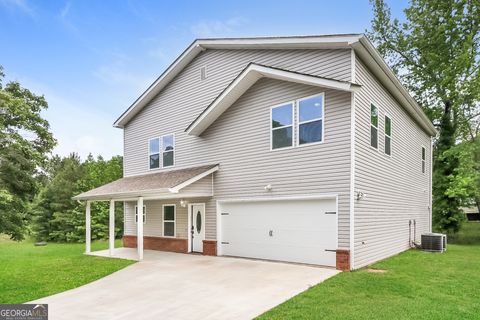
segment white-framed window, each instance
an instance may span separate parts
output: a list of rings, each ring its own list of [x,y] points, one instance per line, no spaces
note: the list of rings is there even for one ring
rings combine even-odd
[[[293,118],[294,102],[290,102],[277,106],[271,107],[271,150],[282,148],[293,147]]]
[[[149,168],[151,169],[155,169],[160,167],[160,142],[159,138],[154,138],[149,140]]]
[[[149,169],[156,169],[161,168],[170,167],[174,166],[175,162],[175,138],[174,134],[168,134],[159,138],[155,138],[149,139]]]
[[[422,147],[421,156],[422,162],[421,166],[422,170],[422,173],[425,173],[426,171],[426,149],[423,145]]]
[[[370,143],[372,148],[378,149],[378,108],[372,104],[371,103],[370,114],[370,118],[371,122],[370,129]]]
[[[175,139],[173,134],[170,134],[162,136],[162,167],[169,167],[174,166],[174,159]]]
[[[146,207],[144,204],[143,209],[143,224],[147,223],[146,222]],[[138,221],[138,208],[139,207],[135,206],[135,222],[137,225]]]
[[[323,132],[324,102],[324,93],[317,95],[300,99],[297,102],[297,142],[299,146],[311,143],[322,142],[323,140]]]
[[[163,236],[166,237],[175,237],[176,233],[175,231],[176,227],[175,219],[176,215],[176,208],[175,204],[163,204],[162,207],[163,229]]]
[[[384,131],[384,150],[385,154],[390,155],[391,155],[391,149],[392,129],[392,123],[391,118],[386,115],[385,114]]]

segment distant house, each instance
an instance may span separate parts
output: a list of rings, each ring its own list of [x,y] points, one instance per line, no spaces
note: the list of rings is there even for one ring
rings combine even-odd
[[[480,221],[480,214],[478,208],[474,206],[470,207],[466,207],[462,208],[462,210],[465,214],[466,217],[468,221]]]
[[[208,255],[225,255],[331,266],[344,270],[355,269],[409,249],[412,224],[416,226],[416,241],[421,233],[431,231],[431,139],[437,132],[422,110],[401,84],[366,37],[360,34],[318,36],[217,39],[195,40],[172,64],[113,124],[124,131],[124,178],[74,197],[87,202],[87,251],[90,251],[90,201],[96,201],[125,202],[123,246],[138,248],[139,259],[143,258],[143,248],[187,253],[198,252]],[[113,253],[113,213],[112,209],[110,249]]]

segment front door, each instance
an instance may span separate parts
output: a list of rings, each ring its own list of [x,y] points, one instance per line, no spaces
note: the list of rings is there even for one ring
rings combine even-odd
[[[191,204],[191,215],[190,219],[191,223],[192,249],[193,252],[203,252],[203,241],[205,238],[205,211],[204,204]]]

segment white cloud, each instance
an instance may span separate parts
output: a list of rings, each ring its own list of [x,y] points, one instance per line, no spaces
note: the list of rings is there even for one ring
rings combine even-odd
[[[159,60],[163,62],[166,62],[168,58],[166,54],[164,52],[162,48],[158,47],[156,48],[155,48],[148,50],[147,54],[151,57]]]
[[[152,77],[144,74],[141,74],[137,71],[134,72],[133,64],[129,61],[130,59],[124,54],[120,52],[111,53],[111,59],[109,63],[100,66],[95,70],[93,71],[93,75],[108,85],[114,85],[119,88],[122,87],[134,92],[142,92],[152,81]]]
[[[35,17],[35,12],[32,6],[25,0],[0,0],[0,5],[1,5],[11,10],[17,9],[28,15],[33,18]]]
[[[69,1],[67,1],[64,6],[61,10],[60,12],[60,16],[62,19],[66,18],[70,10],[71,6],[71,2]]]
[[[190,30],[195,37],[213,37],[224,36],[229,34],[233,32],[235,28],[245,24],[248,21],[244,18],[240,17],[235,17],[225,20],[203,20],[191,26]]]

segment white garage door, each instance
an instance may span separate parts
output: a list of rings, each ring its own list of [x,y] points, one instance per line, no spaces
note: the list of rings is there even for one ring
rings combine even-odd
[[[295,262],[331,266],[335,266],[337,242],[337,224],[336,199],[285,200],[244,202],[225,202],[220,204],[221,222],[221,254],[225,255],[283,261]]]

